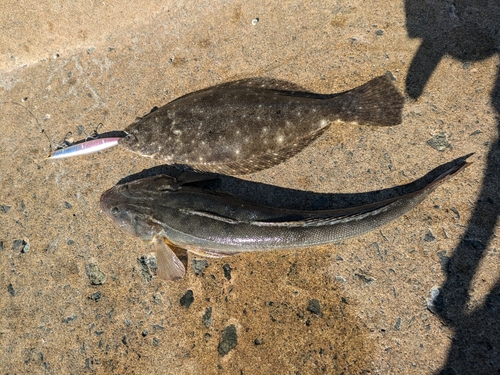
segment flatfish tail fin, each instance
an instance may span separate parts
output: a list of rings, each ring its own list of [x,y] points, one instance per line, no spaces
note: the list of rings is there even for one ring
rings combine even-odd
[[[385,126],[399,125],[402,121],[402,112],[404,104],[404,97],[395,86],[388,74],[374,78],[361,86],[337,95],[333,95],[330,99],[333,105],[338,106],[338,110],[341,116],[341,120],[347,122],[353,122],[366,125]]]

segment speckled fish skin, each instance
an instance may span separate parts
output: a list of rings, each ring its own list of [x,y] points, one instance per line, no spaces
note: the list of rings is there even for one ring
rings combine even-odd
[[[401,124],[404,99],[388,76],[384,75],[376,78],[357,88],[339,94],[325,95],[306,92],[288,82],[259,78],[230,82],[185,95],[152,112],[128,126],[125,130],[127,136],[119,141],[120,145],[138,154],[160,160],[169,164],[187,165],[197,170],[233,174],[244,174],[264,169],[279,163],[296,154],[322,134],[334,122],[356,123],[370,125],[387,126]]]
[[[336,242],[364,234],[390,222],[408,212],[422,201],[437,187],[451,177],[455,175],[469,164],[464,161],[441,175],[421,190],[401,196],[371,204],[347,209],[307,211],[271,208],[248,202],[234,196],[201,188],[182,182],[182,174],[180,181],[165,175],[149,177],[111,188],[101,196],[101,209],[122,229],[145,240],[149,240],[159,237],[165,238],[167,243],[206,256],[226,256],[246,252],[308,247],[328,243]]]

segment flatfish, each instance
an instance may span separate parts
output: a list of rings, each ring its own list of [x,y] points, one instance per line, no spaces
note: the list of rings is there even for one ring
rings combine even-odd
[[[230,82],[185,95],[138,119],[124,130],[126,136],[118,141],[119,145],[140,155],[152,158],[168,164],[186,165],[196,170],[232,174],[244,174],[254,172],[278,164],[299,152],[322,134],[332,124],[337,122],[384,126],[401,124],[404,98],[386,74],[372,80],[357,88],[339,94],[319,94],[308,92],[288,82],[262,78],[256,78]]]

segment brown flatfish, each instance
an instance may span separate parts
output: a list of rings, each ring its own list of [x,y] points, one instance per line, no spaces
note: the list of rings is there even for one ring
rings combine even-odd
[[[336,94],[322,94],[312,93],[288,82],[263,78],[256,78],[230,82],[185,95],[138,119],[125,129],[126,137],[119,140],[120,145],[140,155],[150,157],[169,164],[186,165],[196,170],[232,174],[242,174],[254,172],[278,164],[299,152],[322,134],[333,123],[353,123],[380,126],[388,126],[400,124],[402,120],[403,96],[393,84],[388,75],[383,75],[349,91]]]

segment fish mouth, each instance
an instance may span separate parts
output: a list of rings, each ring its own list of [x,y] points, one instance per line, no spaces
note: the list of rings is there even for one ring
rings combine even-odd
[[[131,211],[123,201],[123,197],[118,186],[109,189],[102,194],[100,198],[100,204],[102,212],[106,215],[119,227],[124,231],[133,235],[137,235],[135,226],[136,216],[133,211]]]
[[[100,198],[100,206],[102,211],[108,215],[112,217],[118,216],[113,211],[115,208],[128,206],[129,204],[133,205],[134,197],[130,197],[125,194],[124,189],[128,190],[128,185],[117,185],[103,192]]]
[[[119,144],[124,145],[126,145],[130,147],[135,144],[139,143],[139,140],[136,135],[131,132],[128,132],[124,131],[124,136],[119,140]],[[136,131],[134,131],[134,133],[139,133]]]
[[[100,206],[102,211],[107,215],[111,217],[115,216],[110,212],[119,204],[120,200],[119,193],[118,195],[116,187],[112,187],[104,192],[101,196],[100,199]]]
[[[161,226],[157,223],[151,220],[152,213],[150,208],[143,205],[141,201],[137,201],[123,193],[122,189],[128,190],[126,185],[119,185],[113,187],[102,194],[100,198],[100,202],[101,210],[122,230],[134,236],[137,236],[144,240],[150,240],[161,230]]]
[[[115,207],[119,206],[130,205],[135,206],[135,203],[139,201],[147,195],[149,191],[148,188],[148,184],[144,184],[142,179],[119,185],[116,185],[102,193],[100,200],[101,210],[109,216],[115,216],[112,211]]]

